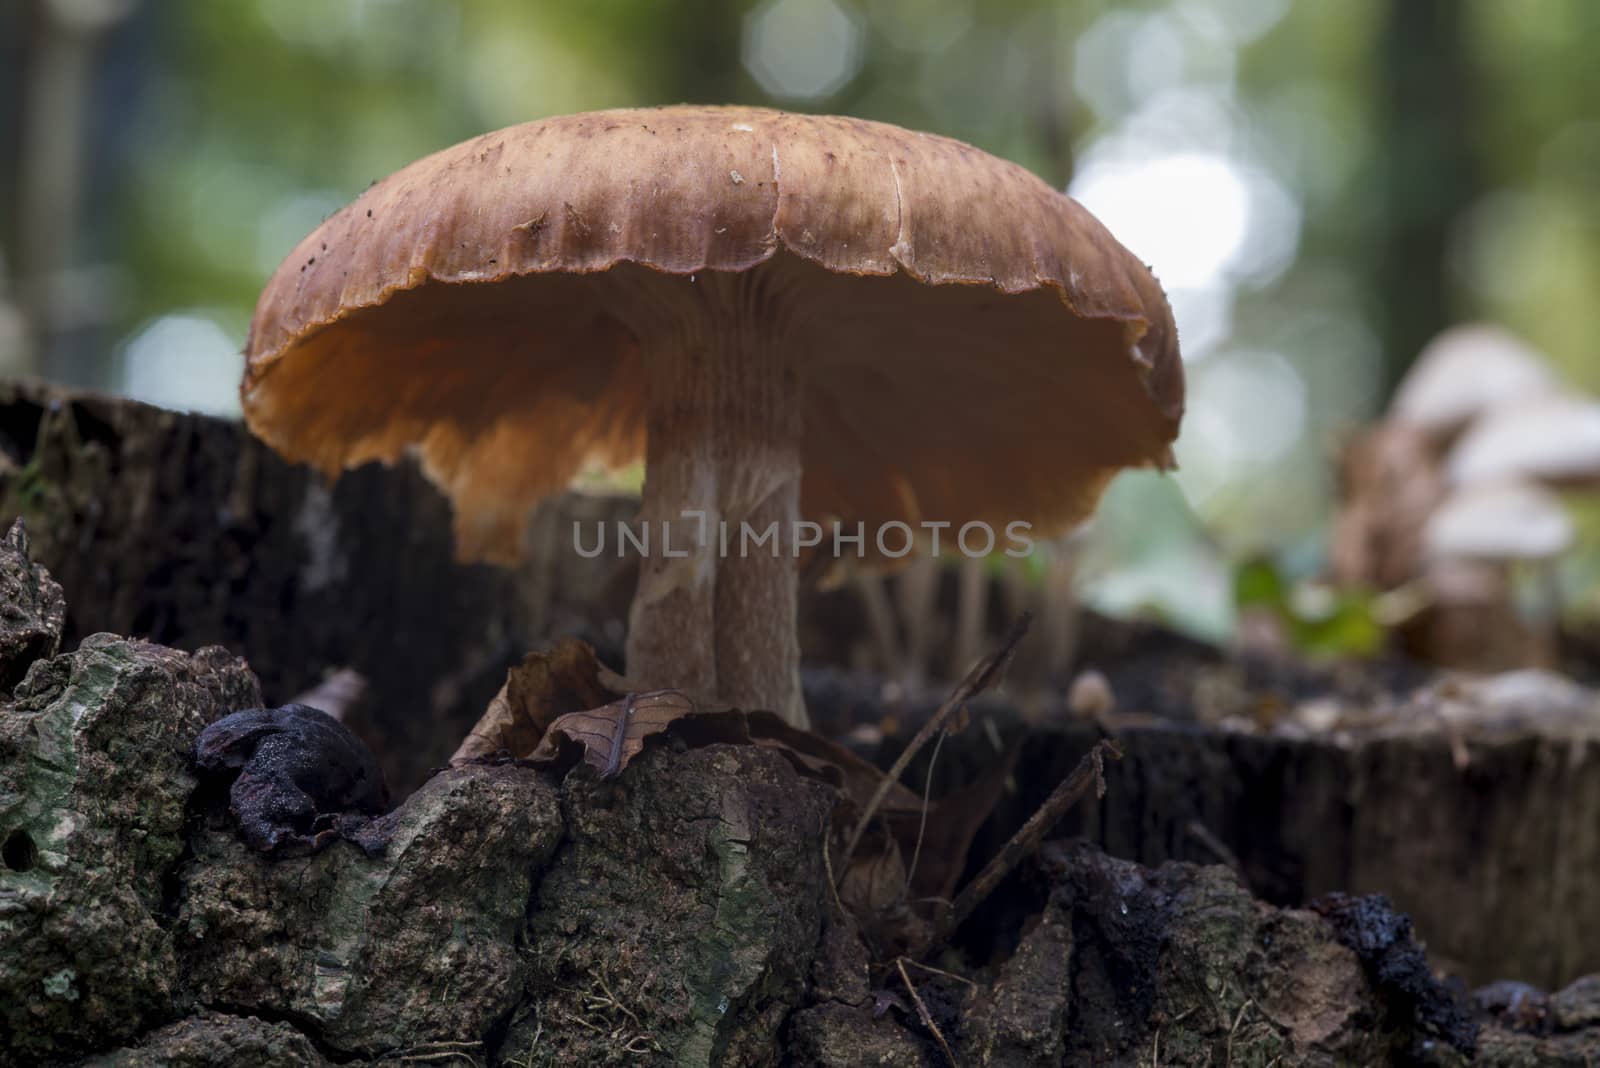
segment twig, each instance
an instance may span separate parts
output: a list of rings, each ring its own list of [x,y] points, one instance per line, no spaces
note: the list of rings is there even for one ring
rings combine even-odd
[[[478,1041],[437,1041],[403,1049],[398,1051],[401,1064],[429,1064],[463,1060],[474,1068],[478,1068],[480,1063],[471,1053],[482,1048],[482,1043]]]
[[[990,687],[1013,653],[1031,621],[1031,613],[1023,613],[1013,624],[1000,648],[977,663],[929,720],[922,726],[879,784],[852,830],[842,857],[842,878],[865,830],[888,794],[917,753],[944,725],[954,712],[973,697]]]
[[[902,957],[898,959],[905,964],[951,980],[962,983],[976,989],[977,985],[973,980],[951,972],[906,957]]]
[[[913,880],[919,863],[925,835],[934,772],[942,744],[949,732],[940,729],[928,766],[919,817],[918,832],[914,849],[901,892],[902,901],[909,895]]]
[[[926,1006],[911,981],[902,958],[896,962],[899,973],[912,998],[922,1022],[932,1034],[951,1068],[960,1068],[947,1041],[933,1020]]]
[[[1069,808],[1094,785],[1097,797],[1103,797],[1105,790],[1103,767],[1105,758],[1120,759],[1123,754],[1113,741],[1101,740],[1082,758],[1069,776],[1058,785],[1040,807],[975,878],[964,888],[941,918],[936,928],[932,946],[942,946],[971,913],[1026,856],[1032,853]]]
[[[595,998],[603,1006],[613,1006],[626,1015],[631,1022],[643,1032],[643,1025],[633,1011],[621,1002],[611,990],[605,980],[602,972],[595,970],[594,975],[595,981],[605,996],[604,1000]]]
[[[564,1010],[557,1010],[570,1022],[576,1023],[596,1033],[605,1033],[603,1028],[568,1011]]]
[[[627,730],[634,712],[636,693],[630,691],[625,698],[623,708],[617,718],[617,723],[611,741],[612,747],[605,766],[599,777],[603,779],[613,778],[620,773],[624,758],[624,744]]]
[[[1241,1006],[1233,1021],[1226,1038],[1225,1060],[1224,1064],[1225,1068],[1231,1068],[1232,1062],[1232,1053],[1234,1038],[1246,1013],[1254,1004],[1253,999],[1247,999]]]
[[[839,885],[834,876],[830,845],[825,837],[822,844],[822,858],[826,877],[832,900],[838,914],[842,918],[849,915],[845,909],[839,894]]]

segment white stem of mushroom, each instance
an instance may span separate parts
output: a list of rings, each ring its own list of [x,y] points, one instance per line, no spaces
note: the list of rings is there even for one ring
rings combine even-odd
[[[799,652],[796,634],[797,570],[794,541],[799,512],[801,426],[799,373],[775,339],[780,325],[761,292],[736,277],[707,275],[697,282],[695,313],[678,320],[677,329],[651,338],[645,354],[648,396],[646,477],[640,521],[650,541],[630,615],[627,655],[627,677],[641,688],[674,688],[746,709],[770,709],[800,727],[807,722],[799,684]]]

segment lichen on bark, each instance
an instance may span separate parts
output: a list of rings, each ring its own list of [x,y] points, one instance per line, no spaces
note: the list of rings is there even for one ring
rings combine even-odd
[[[0,866],[0,1054],[21,1063],[72,1050],[88,1051],[128,1037],[172,1014],[178,967],[165,919],[169,907],[167,877],[184,849],[185,808],[194,783],[187,766],[187,751],[204,725],[238,703],[259,702],[254,678],[241,661],[215,648],[192,655],[105,634],[87,638],[76,652],[34,662],[8,703],[0,704],[0,833],[6,862]]]
[[[601,783],[587,767],[569,772],[564,788],[569,837],[539,886],[530,915],[526,954],[530,970],[526,1004],[513,1022],[503,1056],[536,1055],[556,1064],[624,1064],[648,1052],[662,1063],[700,1065],[776,1063],[779,1026],[801,997],[822,920],[821,840],[835,798],[832,789],[803,778],[778,754],[749,746],[715,745],[676,754],[666,747],[648,750],[619,781]]]

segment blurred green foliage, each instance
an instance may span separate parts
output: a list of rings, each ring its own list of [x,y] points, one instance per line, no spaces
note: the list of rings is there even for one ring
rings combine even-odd
[[[1313,656],[1337,658],[1373,656],[1383,649],[1386,631],[1376,617],[1374,596],[1367,590],[1331,587],[1325,584],[1293,581],[1277,564],[1261,557],[1239,563],[1234,575],[1234,600],[1239,613],[1262,612],[1275,622],[1295,650]]]

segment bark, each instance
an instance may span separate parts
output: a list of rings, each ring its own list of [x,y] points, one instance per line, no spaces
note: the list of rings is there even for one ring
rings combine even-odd
[[[1600,735],[1553,726],[1467,734],[1458,739],[1470,760],[1463,768],[1451,736],[1436,725],[1402,734],[1292,738],[1155,720],[1126,726],[1115,735],[1126,757],[1106,766],[1107,796],[1072,809],[1056,828],[1057,834],[1086,836],[1114,855],[1152,866],[1171,861],[1236,864],[1254,892],[1277,905],[1300,905],[1328,892],[1384,893],[1411,916],[1435,960],[1473,984],[1508,978],[1554,987],[1600,968],[1600,887],[1590,875],[1600,863]],[[1022,746],[1014,777],[1018,785],[973,843],[975,857],[996,851],[1103,734],[1093,722],[1057,724],[1043,731],[1018,726],[1014,711],[992,705],[1005,746]],[[955,778],[992,760],[993,747],[980,731],[948,738],[939,762]],[[920,783],[925,770],[914,764],[907,778]]]
[[[186,804],[195,785],[185,753],[205,723],[233,707],[258,702],[254,679],[242,663],[216,647],[192,655],[109,635],[87,639],[75,653],[34,661],[12,694],[0,702],[0,1043],[0,1064],[34,1064],[115,1044],[171,1018],[177,1010],[179,967],[167,915],[171,904],[169,879],[185,847]]]

